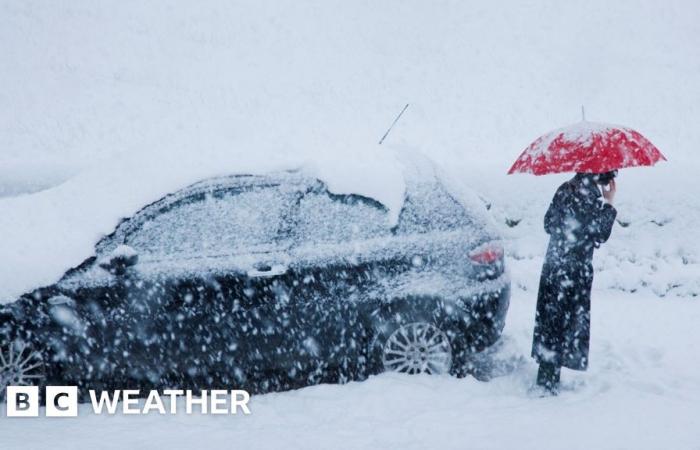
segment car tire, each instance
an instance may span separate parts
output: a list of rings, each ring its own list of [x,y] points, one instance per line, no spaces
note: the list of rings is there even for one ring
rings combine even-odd
[[[34,349],[31,344],[18,340],[14,340],[4,345],[0,346],[0,402],[6,401],[6,386],[44,386],[46,379],[46,369],[42,353]]]
[[[374,372],[396,372],[412,374],[424,373],[437,375],[451,373],[454,365],[454,352],[446,319],[439,300],[427,298],[413,298],[389,303],[374,312],[372,318],[373,336],[370,346],[371,363],[374,367]]]

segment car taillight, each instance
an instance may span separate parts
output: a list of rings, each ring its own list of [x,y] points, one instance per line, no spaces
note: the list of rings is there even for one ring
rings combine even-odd
[[[478,264],[493,264],[501,260],[504,253],[502,245],[497,242],[489,242],[478,247],[470,252],[469,256],[472,261]]]

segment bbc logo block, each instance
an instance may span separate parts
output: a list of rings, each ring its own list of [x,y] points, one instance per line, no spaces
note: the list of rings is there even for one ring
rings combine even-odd
[[[45,391],[46,407],[45,415],[48,417],[77,417],[78,413],[78,395],[77,386],[47,386]],[[6,391],[7,395],[7,417],[39,417],[39,388],[36,386],[8,386]]]
[[[7,386],[6,390],[7,406],[7,417],[37,417],[39,414],[39,387],[35,386]]]

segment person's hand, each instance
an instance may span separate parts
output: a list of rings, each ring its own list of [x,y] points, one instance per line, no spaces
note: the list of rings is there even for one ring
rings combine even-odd
[[[616,192],[616,184],[614,179],[610,181],[610,183],[606,186],[602,186],[602,194],[607,203],[611,204],[613,203]]]

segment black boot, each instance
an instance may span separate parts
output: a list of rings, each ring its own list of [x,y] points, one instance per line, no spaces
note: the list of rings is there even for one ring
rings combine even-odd
[[[555,396],[558,392],[558,388],[560,379],[560,374],[561,368],[555,364],[542,362],[539,367],[536,384],[544,389],[551,394]]]

